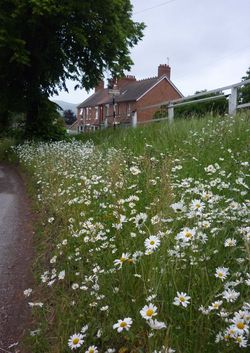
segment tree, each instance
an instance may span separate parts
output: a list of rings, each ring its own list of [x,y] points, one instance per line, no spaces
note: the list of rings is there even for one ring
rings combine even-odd
[[[247,84],[239,89],[239,103],[242,104],[246,103],[250,103],[250,84]],[[246,80],[250,79],[250,66],[247,71],[245,76],[242,77],[242,81],[246,81]]]
[[[30,136],[37,132],[44,115],[43,108],[50,95],[58,93],[58,90],[67,90],[66,79],[76,80],[76,87],[92,88],[103,77],[103,73],[108,70],[113,76],[122,75],[124,70],[129,70],[132,64],[130,56],[130,50],[143,36],[144,23],[132,22],[132,6],[129,0],[75,0],[0,0],[0,110],[5,118],[10,111],[24,112],[26,116],[26,135]]]
[[[63,113],[63,117],[66,124],[67,125],[72,125],[76,120],[76,116],[72,110],[68,109],[69,110],[64,110]]]

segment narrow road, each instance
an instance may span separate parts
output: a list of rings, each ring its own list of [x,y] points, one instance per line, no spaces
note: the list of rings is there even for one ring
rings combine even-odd
[[[23,290],[30,287],[32,281],[31,271],[32,247],[32,229],[31,225],[32,215],[29,209],[29,202],[27,197],[22,179],[19,174],[16,167],[0,163],[0,353],[5,351],[12,352],[24,352],[21,347],[20,340],[29,325],[30,317],[30,312],[23,294]]]

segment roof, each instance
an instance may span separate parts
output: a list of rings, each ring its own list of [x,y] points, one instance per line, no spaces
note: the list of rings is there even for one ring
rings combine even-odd
[[[137,81],[131,82],[123,86],[120,90],[120,95],[116,96],[115,101],[118,102],[123,102],[136,101],[138,100],[163,79],[166,79],[181,96],[183,95],[179,91],[174,85],[166,76],[159,77],[161,78],[155,77],[149,78]],[[112,96],[108,94],[108,88],[98,91],[93,94],[78,106],[78,108],[91,107],[103,104],[107,104],[112,103]]]

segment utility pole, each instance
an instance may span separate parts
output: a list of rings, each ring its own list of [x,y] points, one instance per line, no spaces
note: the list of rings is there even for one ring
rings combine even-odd
[[[113,127],[115,130],[116,126],[116,118],[115,103],[115,97],[121,94],[120,93],[120,92],[117,86],[117,85],[114,80],[109,80],[108,89],[109,94],[112,95],[112,99],[113,113]]]

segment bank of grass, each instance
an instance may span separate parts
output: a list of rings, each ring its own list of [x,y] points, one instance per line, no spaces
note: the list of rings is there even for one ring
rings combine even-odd
[[[30,350],[34,353],[63,353],[73,349],[78,352],[156,353],[161,352],[193,353],[236,352],[247,350],[248,330],[250,318],[249,311],[249,230],[247,223],[249,216],[249,113],[235,117],[180,120],[171,125],[164,123],[156,123],[133,129],[122,129],[102,131],[80,137],[80,141],[21,146],[16,150],[21,164],[32,176],[42,220],[40,230],[36,237],[38,247],[36,268],[38,283],[28,301],[32,302],[33,312],[37,322],[30,338]],[[112,326],[122,320],[120,333]],[[125,317],[132,319],[132,325],[126,323]]]

